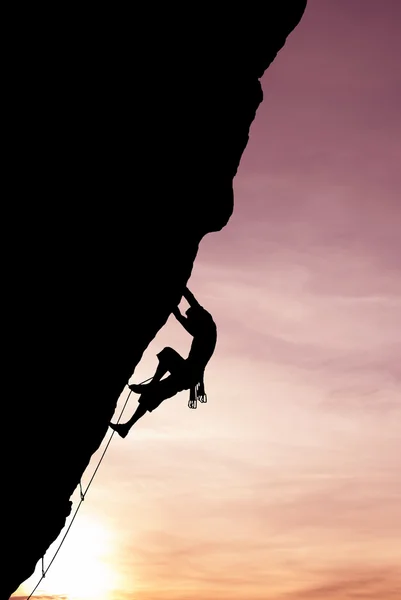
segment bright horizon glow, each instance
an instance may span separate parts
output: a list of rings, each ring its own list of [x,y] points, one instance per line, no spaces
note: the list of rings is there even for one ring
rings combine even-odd
[[[33,597],[50,596],[64,598],[68,600],[109,600],[111,591],[118,585],[118,578],[113,568],[111,559],[114,549],[112,535],[102,522],[78,513],[76,518],[58,554],[45,577],[36,590]],[[39,563],[33,576],[25,582],[22,588],[23,593],[30,594],[41,576],[41,563]],[[45,558],[45,569],[53,557],[64,534],[66,527],[55,542],[49,549]]]

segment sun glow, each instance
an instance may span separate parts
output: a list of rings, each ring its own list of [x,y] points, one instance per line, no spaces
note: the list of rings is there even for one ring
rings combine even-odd
[[[109,600],[110,592],[118,586],[117,576],[113,569],[111,559],[113,552],[112,536],[108,530],[99,522],[81,515],[74,523],[49,571],[36,590],[33,597],[37,596],[48,595],[70,600]],[[39,563],[34,574],[24,585],[24,591],[30,593],[41,576],[41,564]],[[45,557],[44,564],[46,568],[55,553],[65,531],[63,531],[56,542],[49,549]]]

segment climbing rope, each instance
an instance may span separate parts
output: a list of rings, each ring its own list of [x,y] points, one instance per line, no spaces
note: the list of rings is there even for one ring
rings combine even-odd
[[[44,565],[44,555],[41,559],[42,575],[35,587],[27,598],[27,600],[30,600],[36,590],[46,575],[54,561],[68,534],[85,497],[101,464],[116,430],[113,430],[89,482],[85,489],[83,491],[81,480],[79,481],[80,499],[79,503],[75,511],[68,527],[55,553],[46,569]],[[196,409],[198,400],[202,403],[207,403],[207,396],[204,389],[203,384],[198,383],[191,391],[190,395],[190,399],[188,403],[189,408]],[[125,409],[132,392],[132,390],[130,390],[116,423],[118,424]],[[154,378],[151,377],[138,384],[141,385]]]
[[[84,491],[83,492],[81,481],[79,482],[80,494],[80,501],[78,505],[67,529],[55,553],[46,569],[44,565],[44,555],[41,559],[42,575],[35,587],[27,598],[29,600],[32,596],[46,575],[54,561],[66,538],[69,532],[81,505],[82,504],[96,474],[114,435],[115,431],[113,430],[91,478]],[[118,425],[132,392],[132,390],[130,390],[117,421]],[[154,377],[151,377],[138,384],[141,385],[151,380]]]

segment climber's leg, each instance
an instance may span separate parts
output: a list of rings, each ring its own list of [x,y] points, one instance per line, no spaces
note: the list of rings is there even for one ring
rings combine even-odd
[[[166,347],[159,353],[157,355],[159,363],[151,382],[147,384],[133,384],[129,386],[130,390],[140,394],[143,393],[146,389],[150,388],[159,383],[163,376],[168,372],[172,374],[179,371],[184,365],[185,361],[180,354],[170,347]]]
[[[151,412],[161,404],[165,399],[172,397],[184,389],[186,389],[185,376],[184,370],[177,373],[166,378],[153,387],[147,387],[138,400],[139,404],[134,414],[128,422],[115,424],[109,423],[110,427],[118,433],[121,437],[125,438],[133,425],[148,411]]]
[[[134,424],[142,417],[146,414],[147,410],[145,403],[141,403],[143,404],[139,404],[135,412],[129,421],[125,423],[120,423],[114,424],[110,422],[109,426],[115,431],[123,438],[127,436],[129,431]]]

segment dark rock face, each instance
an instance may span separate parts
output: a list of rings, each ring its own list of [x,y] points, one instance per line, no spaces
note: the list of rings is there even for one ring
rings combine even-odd
[[[200,5],[187,14],[170,6],[144,9],[138,14],[104,13],[72,15],[25,15],[15,43],[14,69],[9,90],[13,130],[9,152],[13,189],[3,213],[3,231],[10,241],[4,258],[3,285],[5,304],[4,346],[6,391],[2,461],[3,483],[7,491],[3,513],[3,547],[7,558],[0,584],[0,598],[6,598],[31,575],[38,561],[61,531],[71,510],[70,498],[90,460],[104,438],[118,398],[145,350],[180,300],[203,236],[225,226],[233,210],[232,182],[248,139],[249,129],[263,96],[259,80],[305,12],[306,0],[278,0],[265,4],[259,13],[239,4],[224,15]]]

